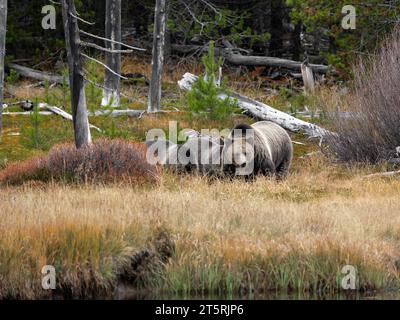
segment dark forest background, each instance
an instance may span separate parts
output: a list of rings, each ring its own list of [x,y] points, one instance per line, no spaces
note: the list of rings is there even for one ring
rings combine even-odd
[[[243,49],[242,53],[256,55],[265,55],[300,60],[307,54],[311,62],[331,64],[344,74],[348,73],[356,55],[373,51],[385,35],[397,24],[400,5],[400,0],[379,1],[375,0],[364,1],[356,0],[351,2],[357,9],[357,25],[355,30],[345,30],[341,29],[342,8],[349,1],[335,0],[266,0],[170,0],[168,22],[167,59],[186,55],[196,55],[196,51],[182,51],[178,45],[187,45],[198,46],[205,45],[211,40],[216,41],[216,46],[223,46],[227,43],[237,48]],[[15,0],[9,2],[9,11],[7,41],[7,61],[30,59],[32,65],[47,61],[52,64],[64,58],[64,42],[60,6],[45,0]],[[151,49],[152,33],[155,1],[149,0],[128,1],[122,0],[123,16],[123,41]],[[95,25],[81,25],[82,29],[104,36],[105,1],[85,0],[75,0],[77,8],[83,18],[95,23]],[[52,3],[57,9],[57,30],[43,30],[41,26],[43,16],[41,12],[42,6]]]

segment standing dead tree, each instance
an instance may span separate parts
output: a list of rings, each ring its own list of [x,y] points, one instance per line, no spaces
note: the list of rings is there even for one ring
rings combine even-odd
[[[313,72],[311,68],[309,67],[308,63],[302,63],[301,66],[301,72],[303,80],[304,86],[304,91],[306,95],[314,93],[315,89],[315,82]]]
[[[116,42],[111,42],[105,41],[105,47],[110,50],[105,52],[105,62],[115,73],[120,74],[121,72],[121,53],[120,51],[121,45],[117,43],[121,41],[121,0],[106,0],[106,27],[105,29],[106,37]],[[120,78],[113,73],[106,69],[105,72],[105,78],[104,85],[106,89],[103,89],[103,93],[102,106],[107,106],[118,107],[120,104]]]
[[[166,30],[166,0],[157,0],[155,9],[154,32],[153,41],[152,64],[152,73],[151,77],[148,104],[148,112],[156,112],[160,110],[161,100],[161,87],[162,77],[164,58],[165,36]]]
[[[127,79],[112,69],[116,66],[111,66],[87,55],[80,48],[85,47],[93,48],[111,54],[119,54],[127,52],[132,52],[132,50],[146,50],[139,48],[130,46],[120,42],[118,38],[111,39],[98,36],[79,29],[78,22],[92,25],[93,24],[80,17],[75,8],[74,0],[62,0],[64,29],[66,41],[69,69],[69,79],[71,94],[72,117],[73,121],[75,137],[75,141],[77,148],[91,144],[91,138],[85,92],[85,83],[89,80],[85,77],[84,68],[84,58],[91,60],[101,65],[111,74],[116,77]],[[80,34],[101,40],[116,46],[103,47],[93,43],[81,40]],[[109,9],[115,14],[115,10],[120,14],[120,0],[114,0],[117,9]],[[115,49],[117,46],[124,46],[130,50],[125,50]],[[103,86],[104,90],[113,92],[113,88]],[[116,24],[120,21],[120,18],[116,18]]]
[[[0,0],[0,137],[1,139],[2,125],[3,102],[4,90],[4,69],[5,51],[6,37],[7,15],[7,0]]]
[[[71,103],[75,140],[76,147],[81,148],[82,146],[91,144],[91,135],[89,125],[85,92],[85,82],[83,70],[83,62],[80,45],[80,33],[78,23],[78,15],[75,7],[74,0],[61,0],[62,8],[64,29],[67,51],[69,70],[69,78],[71,94]]]

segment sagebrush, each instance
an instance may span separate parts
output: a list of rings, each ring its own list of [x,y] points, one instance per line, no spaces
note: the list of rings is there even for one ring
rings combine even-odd
[[[400,75],[398,71],[400,67],[400,29],[397,29],[385,42],[383,47],[377,54],[361,60],[355,68],[354,72],[355,78],[354,82],[355,90],[354,99],[351,103],[351,109],[345,112],[338,110],[330,114],[335,134],[328,137],[328,143],[331,150],[336,157],[343,161],[349,161],[364,162],[373,164],[391,159],[395,156],[396,147],[400,146],[400,132],[399,128],[400,118]]]

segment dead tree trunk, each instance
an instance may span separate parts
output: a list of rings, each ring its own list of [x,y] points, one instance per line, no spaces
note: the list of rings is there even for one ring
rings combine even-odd
[[[83,61],[79,44],[80,44],[80,38],[78,22],[76,17],[78,16],[74,3],[74,0],[62,0],[63,19],[66,45],[68,58],[69,70],[69,78],[71,94],[71,102],[73,122],[76,147],[78,148],[91,143],[91,134],[89,129],[89,125],[85,92],[85,83],[83,69]]]
[[[304,91],[306,95],[314,93],[315,89],[315,82],[313,72],[311,68],[309,67],[307,63],[302,63],[301,66],[301,72],[303,80],[304,86]]]
[[[4,71],[5,49],[6,37],[7,15],[7,0],[0,0],[0,138],[1,140],[2,126],[3,101],[4,93]]]
[[[161,85],[163,68],[164,58],[165,35],[166,31],[166,0],[157,0],[156,3],[155,13],[154,30],[153,41],[152,64],[152,74],[151,78],[149,95],[148,106],[148,112],[156,112],[160,110],[161,100]]]
[[[106,41],[104,46],[111,51],[105,53],[105,64],[115,72],[113,73],[106,69],[105,74],[105,83],[103,91],[103,95],[102,106],[107,106],[118,107],[120,104],[120,78],[115,73],[120,74],[121,74],[121,53],[116,51],[120,51],[121,47],[118,43],[114,42]],[[121,0],[106,0],[106,16],[105,31],[106,35],[105,37],[114,41],[120,42],[122,41],[121,28]]]

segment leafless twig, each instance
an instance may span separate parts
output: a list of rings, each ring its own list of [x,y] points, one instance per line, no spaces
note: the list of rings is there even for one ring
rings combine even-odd
[[[86,24],[91,25],[95,25],[95,23],[89,22],[85,20],[84,19],[74,15],[71,11],[69,14],[75,19],[76,19]]]
[[[146,49],[144,49],[128,45],[124,43],[117,41],[102,37],[98,36],[82,30],[80,30],[80,34],[81,33],[87,36],[88,36],[101,40],[109,42],[118,44],[127,48],[129,48],[133,50],[144,51],[146,51]]]
[[[114,50],[110,49],[97,45],[93,43],[81,41],[80,44],[81,45],[85,47],[90,47],[99,50],[111,53],[131,53],[134,51],[132,50]]]
[[[102,62],[98,60],[83,53],[81,53],[82,56],[101,65],[113,74],[117,76],[122,79],[128,80],[128,78],[123,76],[119,74],[113,70],[108,66]]]

